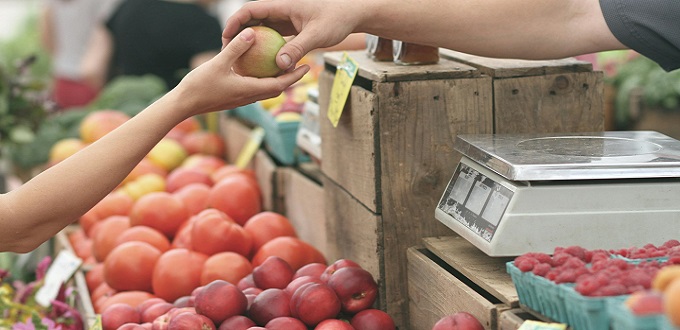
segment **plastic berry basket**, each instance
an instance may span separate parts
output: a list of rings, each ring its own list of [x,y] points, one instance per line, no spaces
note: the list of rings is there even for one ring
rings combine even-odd
[[[642,258],[640,258],[635,259],[624,257],[620,255],[615,254],[611,254],[611,258],[618,259],[620,259],[632,264],[637,265],[643,262],[653,262],[655,261],[659,263],[663,263],[669,260],[669,258],[667,257]]]
[[[650,315],[646,316],[636,316],[624,305],[625,298],[621,297],[615,297],[607,301],[607,309],[610,317],[611,329],[620,330],[652,330],[661,329],[660,324],[665,317],[661,314]]]
[[[253,125],[257,126],[261,125],[262,120],[262,116],[266,110],[263,109],[259,103],[255,102],[250,104],[239,107],[229,110],[229,114],[233,116],[243,120]]]
[[[607,297],[590,297],[584,296],[575,290],[573,286],[559,286],[563,291],[567,317],[567,322],[573,330],[592,330],[609,329],[611,320],[608,309],[608,303],[612,303],[620,299],[625,299],[627,295]]]
[[[284,122],[278,121],[266,110],[257,102],[246,105],[231,110],[232,115],[245,121],[253,125],[262,127],[265,131],[264,146],[271,156],[283,165],[293,165],[299,163],[310,161],[309,157],[305,155],[298,149],[296,139],[300,122],[296,121]]]
[[[557,284],[545,278],[531,273],[526,274],[535,278],[535,284],[538,288],[537,292],[538,296],[539,304],[542,308],[538,311],[555,321],[563,323],[567,323],[568,321],[566,306],[564,297],[565,291],[560,287],[565,286],[573,286],[573,284]]]
[[[542,308],[539,299],[540,294],[539,287],[536,283],[536,277],[533,273],[523,272],[514,265],[514,261],[510,261],[506,263],[506,269],[510,276],[516,289],[520,303],[533,310],[542,313]]]
[[[299,163],[310,161],[309,157],[303,154],[297,145],[297,133],[300,125],[299,121],[282,122],[278,121],[270,113],[262,113],[260,126],[264,128],[265,133],[264,141],[266,150],[278,161],[284,165],[293,165]]]

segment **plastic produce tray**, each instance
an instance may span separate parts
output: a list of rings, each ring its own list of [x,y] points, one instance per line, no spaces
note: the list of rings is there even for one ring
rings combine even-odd
[[[607,308],[611,319],[611,329],[618,330],[652,330],[661,329],[661,323],[664,318],[663,314],[643,316],[635,316],[624,304],[625,298],[619,298],[610,300],[609,299]]]
[[[298,148],[296,140],[298,130],[300,125],[300,121],[277,121],[274,116],[262,107],[258,102],[247,105],[230,110],[232,115],[256,126],[260,126],[265,130],[264,145],[266,150],[279,162],[284,165],[292,165],[310,161],[309,157]]]
[[[565,285],[559,285],[543,277],[535,275],[530,272],[522,272],[515,266],[513,261],[509,261],[506,265],[507,272],[509,273],[518,293],[520,303],[531,309],[556,321],[566,323],[567,321],[567,315],[564,297],[564,291],[559,288]]]

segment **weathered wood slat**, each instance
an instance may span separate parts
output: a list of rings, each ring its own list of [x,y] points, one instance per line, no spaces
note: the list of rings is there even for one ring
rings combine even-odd
[[[322,186],[308,178],[295,169],[291,168],[286,168],[279,173],[283,178],[283,184],[282,193],[285,197],[284,202],[285,215],[293,225],[299,238],[309,243],[315,247],[325,255],[328,255],[326,226],[324,206],[324,191]]]
[[[427,256],[426,250],[413,247],[407,250],[408,264],[408,285],[410,301],[409,305],[410,325],[409,330],[429,330],[442,317],[459,312],[467,312],[475,316],[486,329],[497,329],[501,313],[510,308],[504,305],[492,302],[467,285],[453,274],[447,272]]]
[[[514,258],[498,257],[489,257],[465,239],[459,236],[443,236],[441,237],[428,237],[423,239],[423,245],[431,252],[479,286],[504,303],[512,307],[519,307],[519,301],[515,287],[509,275],[506,270],[506,263]]]

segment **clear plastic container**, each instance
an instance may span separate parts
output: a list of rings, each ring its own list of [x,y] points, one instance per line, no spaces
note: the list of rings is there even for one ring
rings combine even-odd
[[[369,57],[375,61],[393,61],[393,40],[384,38],[373,35],[367,35],[367,52]]]
[[[428,46],[411,43],[400,41],[394,41],[392,46],[393,50],[393,62],[400,65],[415,65],[436,64],[439,60],[439,47]]]

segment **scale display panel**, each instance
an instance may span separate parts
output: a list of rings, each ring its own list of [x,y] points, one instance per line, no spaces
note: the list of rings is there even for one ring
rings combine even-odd
[[[675,239],[680,229],[680,142],[660,133],[651,131],[609,132],[544,135],[462,135],[457,137],[454,145],[463,155],[435,210],[435,217],[490,256],[514,256],[529,252],[551,253],[557,246],[579,245],[592,249],[601,248],[605,249],[660,244],[670,239]]]
[[[451,181],[453,184],[448,185],[443,197],[440,201],[438,208],[490,243],[513,194],[511,190],[499,183],[492,180],[473,168],[461,163],[458,167]]]

